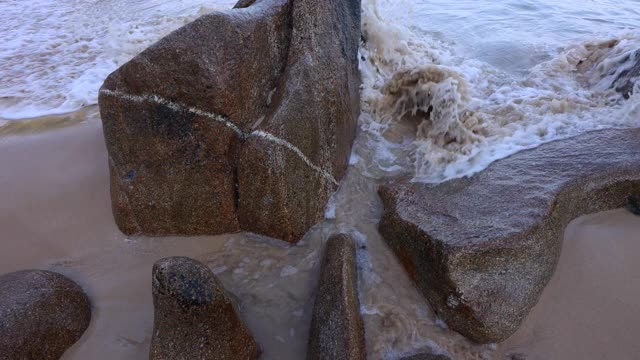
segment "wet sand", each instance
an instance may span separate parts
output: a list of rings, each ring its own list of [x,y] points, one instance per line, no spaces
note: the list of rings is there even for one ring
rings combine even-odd
[[[567,227],[560,261],[555,274],[543,293],[542,297],[519,330],[502,345],[506,353],[525,353],[528,360],[571,359],[640,359],[640,343],[637,338],[640,333],[640,263],[637,258],[640,253],[640,218],[622,210],[617,210],[577,218]]]
[[[243,313],[269,358],[294,359],[305,350],[306,342],[290,340],[299,333],[294,340],[306,338],[312,284],[310,280],[316,265],[316,254],[306,248],[291,247],[265,239],[251,240],[251,236],[237,234],[218,237],[146,239],[128,238],[119,232],[111,215],[106,151],[99,121],[88,121],[70,128],[25,136],[0,137],[0,221],[2,248],[0,255],[0,274],[27,268],[47,269],[63,273],[78,282],[90,296],[93,308],[92,321],[89,329],[78,344],[65,354],[65,359],[138,359],[147,358],[153,320],[153,310],[151,292],[151,267],[156,260],[168,256],[189,256],[203,261],[216,271],[224,283],[238,298]],[[296,267],[299,273],[282,277],[283,261],[278,258],[287,256],[306,261],[306,267]]]
[[[497,346],[476,346],[443,326],[429,309],[377,232],[376,227],[382,208],[375,194],[377,181],[365,176],[368,161],[360,161],[353,167],[335,199],[335,215],[313,228],[299,245],[294,246],[248,234],[187,238],[128,238],[119,232],[111,216],[106,152],[99,120],[93,119],[62,129],[26,135],[0,136],[0,242],[0,273],[30,268],[48,269],[63,273],[78,282],[91,297],[93,308],[92,324],[80,342],[65,354],[64,359],[141,359],[147,357],[153,319],[151,292],[151,265],[164,256],[191,256],[209,265],[239,302],[243,316],[264,350],[263,359],[294,360],[304,358],[306,342],[322,244],[330,234],[338,230],[352,232],[359,242],[359,289],[367,338],[367,350],[370,359],[395,359],[419,349],[434,349],[451,355],[455,359],[501,359],[512,351],[527,354],[529,359],[575,359],[634,358],[640,351],[633,335],[640,333],[640,264],[633,260],[640,247],[640,219],[620,210],[581,218],[570,225],[557,273],[522,328],[509,341]],[[367,149],[356,142],[356,151]]]

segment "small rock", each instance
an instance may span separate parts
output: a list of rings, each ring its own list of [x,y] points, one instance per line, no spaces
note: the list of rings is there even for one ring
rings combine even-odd
[[[257,359],[261,351],[250,332],[240,318],[235,305],[224,289],[222,285],[208,267],[197,261],[184,257],[173,257],[160,260],[153,265],[152,289],[155,309],[153,334],[150,353],[150,360],[160,360],[197,359],[202,360]]]
[[[527,358],[525,354],[521,353],[512,353],[508,355],[506,360],[527,360]]]
[[[78,285],[63,275],[53,272],[38,270],[27,270],[7,274],[0,277],[0,359],[13,360],[49,360],[59,359],[68,348],[78,341],[90,324],[91,310],[89,299]]]
[[[636,51],[629,55],[629,59],[626,61],[631,61],[632,65],[627,68],[626,70],[622,71],[616,79],[613,84],[616,91],[622,94],[625,98],[629,98],[633,93],[635,84],[640,80],[640,49],[636,50]]]
[[[638,198],[633,196],[628,196],[627,201],[626,209],[630,212],[635,215],[639,215],[640,217],[640,202]]]
[[[366,354],[363,323],[361,318],[357,287],[356,252],[355,242],[347,234],[333,235],[327,242],[325,255],[323,260],[312,320],[307,356],[308,360],[322,359],[343,360],[366,359]]]
[[[437,355],[428,353],[424,353],[422,354],[418,354],[407,357],[402,358],[401,360],[451,360],[448,356],[442,355]]]

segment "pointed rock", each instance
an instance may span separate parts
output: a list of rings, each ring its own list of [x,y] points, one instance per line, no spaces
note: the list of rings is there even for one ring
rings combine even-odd
[[[182,257],[173,257],[160,260],[154,264],[152,287],[154,306],[154,327],[149,360],[176,360],[180,359],[221,360],[248,360],[257,359],[261,351],[250,332],[239,316],[235,305],[219,281],[207,266],[193,259]]]
[[[307,355],[307,360],[322,360],[326,359],[339,360],[351,360],[366,359],[366,353],[363,323],[361,319],[357,285],[356,247],[352,238],[344,234],[332,236],[327,242],[325,253],[321,268],[320,278],[315,301]]]

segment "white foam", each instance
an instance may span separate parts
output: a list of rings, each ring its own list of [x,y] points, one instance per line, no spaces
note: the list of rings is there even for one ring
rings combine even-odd
[[[0,2],[0,22],[4,25],[0,35],[0,119],[19,119],[74,111],[84,106],[97,103],[98,89],[108,74],[150,45],[173,30],[191,21],[204,12],[229,7],[235,2],[231,0],[217,0],[213,6],[207,0],[179,0],[175,1],[151,0],[140,1],[118,0],[89,1],[85,0],[34,0],[28,1],[9,0]]]
[[[295,267],[288,265],[281,270],[280,276],[282,277],[286,277],[291,276],[297,273],[298,273],[299,270]]]
[[[634,62],[628,60],[640,45],[638,28],[640,24],[634,0],[621,0],[614,3],[618,11],[611,13],[611,0],[591,0],[587,9],[572,2],[561,3],[542,0],[523,6],[490,0],[428,1],[386,0],[362,0],[363,35],[367,42],[361,48],[362,98],[361,135],[367,139],[369,153],[355,154],[350,161],[372,177],[410,175],[417,181],[436,182],[477,172],[496,160],[526,148],[600,128],[639,126],[640,100],[637,95],[626,101],[608,90],[612,81]],[[232,7],[236,0],[136,0],[58,0],[8,0],[0,2],[0,19],[4,25],[0,37],[0,119],[17,119],[72,111],[97,102],[98,89],[108,74],[169,32],[210,11]],[[602,49],[599,44],[610,39],[618,41],[615,47]],[[300,156],[299,149],[277,142]],[[335,183],[328,173],[316,168],[324,177]],[[401,87],[394,93],[389,91],[394,82]],[[498,28],[493,16],[502,18]],[[566,16],[582,11],[584,16]],[[412,75],[418,82],[411,86]],[[258,132],[253,136],[270,137]]]
[[[363,79],[362,108],[367,115],[361,117],[361,126],[369,141],[368,148],[374,154],[368,156],[377,166],[376,177],[397,175],[399,167],[416,181],[437,182],[472,174],[485,168],[495,160],[549,141],[574,136],[590,130],[640,126],[638,95],[624,101],[621,95],[610,89],[612,81],[622,72],[634,64],[632,56],[640,47],[640,31],[618,31],[602,39],[593,38],[577,42],[564,49],[549,50],[546,59],[527,71],[515,74],[469,56],[470,52],[456,44],[443,42],[438,35],[430,32],[429,18],[399,20],[404,3],[369,0],[363,2],[363,31],[366,42],[360,50],[360,67]],[[615,47],[607,47],[609,38],[615,40]]]

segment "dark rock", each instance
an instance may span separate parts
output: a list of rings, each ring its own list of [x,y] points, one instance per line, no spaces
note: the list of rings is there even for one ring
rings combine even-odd
[[[627,203],[626,207],[628,211],[635,215],[640,215],[640,201],[637,197],[629,195],[627,199]]]
[[[59,359],[67,349],[79,340],[89,325],[91,317],[91,309],[89,300],[81,288],[65,276],[53,272],[38,270],[26,270],[0,276],[0,359],[13,360],[48,360]]]
[[[257,1],[255,0],[239,0],[234,7],[235,8],[244,8],[248,7],[252,5]]]
[[[422,353],[424,354],[419,354],[402,358],[401,360],[451,360],[448,356],[442,355],[438,355],[427,353]]]
[[[347,235],[342,234],[332,236],[327,243],[317,291],[312,319],[307,356],[307,360],[318,359],[347,360],[366,359],[366,354],[364,332],[360,311],[357,286],[356,253],[355,242]]]
[[[521,353],[510,353],[512,354],[508,354],[506,358],[508,360],[527,360],[527,356],[525,354]]]
[[[239,316],[235,305],[225,291],[222,285],[208,267],[192,259],[181,257],[173,257],[160,260],[154,264],[152,287],[154,306],[154,326],[149,359],[156,360],[199,359],[203,360],[214,359],[256,359],[260,354],[260,348]]]
[[[626,69],[620,73],[613,83],[616,91],[622,94],[625,98],[629,98],[633,93],[634,88],[635,84],[640,81],[640,49],[636,51],[629,54],[629,58],[624,61],[621,65],[625,66],[628,61],[632,64]]]
[[[552,274],[558,261],[564,229],[571,220],[582,215],[625,206],[627,195],[640,193],[640,129],[595,131],[570,139],[548,143],[534,149],[521,152],[493,164],[486,170],[469,178],[458,179],[435,185],[397,181],[381,187],[379,191],[385,206],[385,212],[379,226],[382,234],[436,313],[453,329],[479,343],[500,342],[516,330],[537,300]]]
[[[217,234],[245,230],[290,241],[298,241],[307,230],[321,219],[327,199],[345,173],[359,113],[359,76],[357,54],[360,31],[360,2],[356,0],[329,0],[320,2],[309,0],[241,0],[233,10],[206,15],[165,37],[109,76],[101,89],[99,100],[110,164],[112,203],[116,223],[126,234],[167,235]]]

